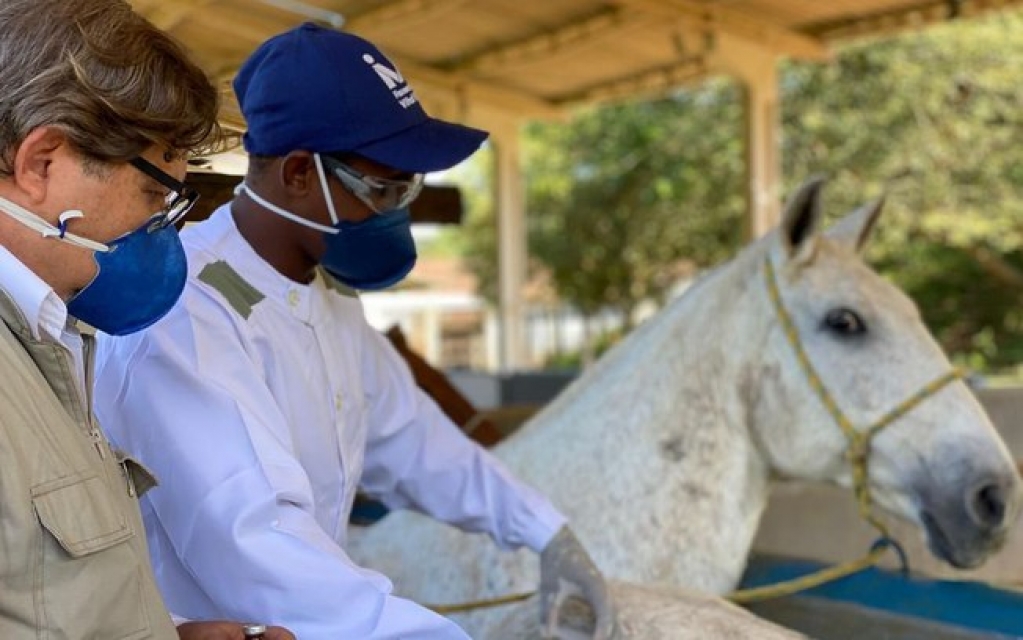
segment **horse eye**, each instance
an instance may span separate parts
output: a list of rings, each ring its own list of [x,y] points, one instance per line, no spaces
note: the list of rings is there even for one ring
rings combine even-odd
[[[843,335],[858,335],[866,332],[866,325],[860,316],[854,311],[847,308],[837,308],[829,311],[826,316],[824,321],[827,328],[836,333]]]

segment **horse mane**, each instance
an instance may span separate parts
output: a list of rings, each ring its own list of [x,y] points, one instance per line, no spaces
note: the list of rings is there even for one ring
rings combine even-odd
[[[716,265],[703,273],[679,295],[668,301],[665,305],[616,344],[564,389],[545,407],[528,421],[520,431],[561,412],[562,408],[573,405],[592,383],[617,369],[622,360],[635,357],[646,350],[640,345],[653,339],[665,328],[677,325],[676,316],[687,311],[689,307],[702,301],[702,294],[709,284],[734,273],[733,266],[745,271],[748,264],[758,264],[760,258],[766,251],[767,238],[774,234],[769,234],[746,247],[735,256]]]

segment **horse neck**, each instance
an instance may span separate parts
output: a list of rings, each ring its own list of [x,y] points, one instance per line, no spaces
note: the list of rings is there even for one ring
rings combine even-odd
[[[630,335],[516,435],[498,448],[498,455],[525,480],[542,489],[567,514],[615,576],[639,579],[672,579],[658,573],[680,563],[688,585],[711,590],[728,590],[741,571],[766,500],[767,472],[747,425],[747,391],[753,383],[750,364],[766,338],[764,296],[759,269],[763,252],[754,246],[695,286]],[[614,538],[651,541],[640,551],[617,543]],[[681,544],[688,557],[677,556]],[[622,505],[628,505],[629,512],[622,517]]]

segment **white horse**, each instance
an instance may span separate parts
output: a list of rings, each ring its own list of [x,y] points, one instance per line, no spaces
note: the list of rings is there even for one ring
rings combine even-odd
[[[891,423],[876,433],[861,467],[873,503],[920,526],[934,555],[958,567],[976,566],[1001,545],[1020,504],[1020,477],[1003,443],[966,384],[947,375],[951,365],[923,324],[911,300],[865,265],[858,255],[881,209],[880,202],[856,210],[820,234],[820,180],[804,185],[786,207],[781,226],[718,269],[631,334],[494,453],[522,479],[541,489],[567,514],[576,533],[606,575],[620,582],[684,587],[708,594],[727,594],[739,581],[767,498],[772,476],[854,484],[856,467],[848,462],[849,439],[837,422],[846,419],[855,438],[884,416]],[[353,539],[352,555],[394,579],[398,593],[422,602],[455,603],[536,588],[538,565],[531,553],[502,553],[484,537],[463,534],[412,513],[394,513]],[[512,638],[507,621],[521,615],[504,609],[465,614],[457,619],[476,637]],[[632,596],[636,588],[616,583],[615,592],[624,603],[623,619],[650,621]],[[906,400],[939,378],[915,403]],[[789,317],[794,341],[787,339],[783,317]],[[812,376],[828,391],[815,394]],[[772,277],[778,294],[776,303],[769,292]],[[657,637],[649,630],[629,637]]]

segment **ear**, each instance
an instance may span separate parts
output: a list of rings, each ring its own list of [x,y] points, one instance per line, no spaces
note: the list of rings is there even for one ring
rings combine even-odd
[[[287,154],[282,160],[279,167],[279,177],[283,188],[293,196],[305,196],[312,187],[319,188],[318,177],[313,156],[309,151],[294,151]]]
[[[42,202],[45,198],[52,174],[53,164],[65,156],[67,140],[65,133],[56,127],[40,127],[32,130],[18,146],[13,157],[13,179],[18,188],[28,196],[31,204]]]
[[[882,197],[859,208],[847,214],[825,231],[827,237],[857,252],[861,251],[866,243],[883,208],[884,198]]]
[[[779,231],[781,243],[789,259],[807,263],[812,260],[815,253],[819,226],[822,215],[820,199],[820,193],[826,180],[823,176],[818,175],[810,178],[799,187],[786,205]]]

